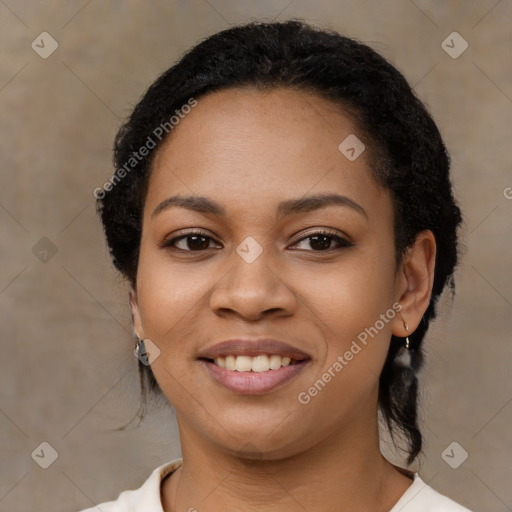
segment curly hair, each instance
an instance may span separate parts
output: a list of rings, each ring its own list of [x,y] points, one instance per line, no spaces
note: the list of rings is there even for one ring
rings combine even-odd
[[[400,364],[400,339],[392,336],[389,350],[379,380],[378,404],[393,440],[395,428],[406,437],[408,448],[408,465],[422,452],[422,436],[418,426],[418,371],[423,365],[422,343],[430,322],[435,316],[438,299],[446,285],[454,292],[453,273],[458,261],[457,229],[462,220],[460,210],[453,196],[449,172],[450,159],[435,122],[400,72],[384,58],[365,44],[331,30],[315,28],[299,19],[283,22],[253,22],[224,30],[205,39],[191,49],[151,85],[117,134],[114,145],[114,163],[116,171],[109,185],[95,194],[108,245],[115,266],[135,287],[142,228],[142,217],[153,157],[170,132],[169,119],[192,99],[220,89],[251,87],[262,89],[285,87],[311,92],[338,104],[371,143],[368,153],[374,180],[389,191],[393,202],[395,255],[398,263],[421,230],[432,230],[437,248],[431,300],[416,331],[410,337],[411,365]],[[159,389],[150,367],[139,362],[142,394]],[[151,151],[139,151],[150,139],[153,147]],[[154,136],[163,133],[159,126],[166,127],[164,136]]]

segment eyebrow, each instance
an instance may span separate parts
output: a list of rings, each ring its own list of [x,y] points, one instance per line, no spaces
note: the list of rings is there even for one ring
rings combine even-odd
[[[293,214],[311,212],[326,207],[334,205],[348,207],[356,211],[368,219],[368,216],[364,208],[353,200],[346,196],[332,193],[328,194],[318,194],[295,199],[286,200],[279,203],[277,209],[277,219]],[[217,216],[223,218],[227,216],[225,208],[215,201],[205,196],[183,196],[175,195],[164,200],[156,206],[151,216],[153,218],[162,212],[173,207],[181,207],[204,214]]]

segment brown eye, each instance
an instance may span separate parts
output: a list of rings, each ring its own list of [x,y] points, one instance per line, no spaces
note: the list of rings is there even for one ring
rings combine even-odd
[[[325,252],[330,250],[353,246],[353,243],[340,236],[335,232],[324,230],[310,234],[298,241],[295,245],[305,241],[309,240],[309,245],[314,252]],[[338,247],[330,247],[333,241],[338,244]]]
[[[320,250],[330,249],[331,248],[331,244],[334,238],[327,235],[319,234],[321,235],[316,235],[309,237],[310,241],[310,244],[312,248]]]
[[[166,241],[162,244],[162,247],[176,249],[185,252],[197,252],[206,250],[210,248],[210,243],[213,239],[209,236],[201,232],[190,232]]]

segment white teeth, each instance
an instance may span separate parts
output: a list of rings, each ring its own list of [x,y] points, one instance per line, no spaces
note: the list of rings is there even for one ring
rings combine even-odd
[[[253,372],[262,372],[267,371],[270,369],[269,358],[267,355],[261,355],[252,358],[252,366],[251,368]]]
[[[236,370],[240,372],[246,372],[251,370],[252,368],[252,358],[249,356],[238,356],[236,359]]]
[[[235,356],[230,355],[225,358],[225,368],[232,371],[236,370],[236,360]]]
[[[282,357],[278,355],[271,355],[270,358],[269,365],[270,369],[274,369],[272,370],[278,369],[281,367]]]
[[[247,372],[251,371],[256,372],[263,372],[271,370],[276,370],[282,367],[290,366],[291,362],[291,358],[273,354],[271,355],[262,354],[254,357],[244,355],[240,356],[229,355],[225,357],[219,357],[214,359],[214,364],[222,368],[232,371]]]

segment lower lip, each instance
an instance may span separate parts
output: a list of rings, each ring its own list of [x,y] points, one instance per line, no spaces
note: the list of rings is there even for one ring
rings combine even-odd
[[[203,360],[202,362],[205,366],[214,380],[230,390],[241,394],[250,395],[264,394],[272,391],[291,380],[306,367],[308,361],[302,361],[295,364],[280,368],[276,370],[270,370],[263,372],[242,372],[227,370],[218,366],[211,362]]]

